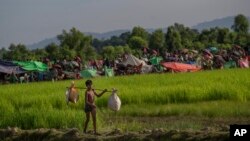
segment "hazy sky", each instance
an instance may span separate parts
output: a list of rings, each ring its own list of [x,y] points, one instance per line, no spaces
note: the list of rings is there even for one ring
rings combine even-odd
[[[0,0],[0,47],[8,47],[10,43],[16,43],[31,44],[47,38],[53,37],[61,33],[63,29],[69,30],[73,26],[84,32],[104,32],[119,29],[130,29],[135,26],[139,25],[145,28],[153,28],[166,27],[176,22],[185,24],[187,26],[192,26],[205,21],[208,21],[228,16],[234,16],[240,13],[250,16],[250,0]]]

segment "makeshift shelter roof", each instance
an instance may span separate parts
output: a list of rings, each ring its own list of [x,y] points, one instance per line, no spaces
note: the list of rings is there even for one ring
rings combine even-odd
[[[162,57],[152,57],[150,60],[151,64],[154,65],[159,65],[160,63],[163,59]]]
[[[46,71],[48,70],[48,66],[45,64],[41,62],[35,61],[21,62],[23,61],[14,61],[14,63],[20,66],[25,70],[30,71],[39,71],[41,72]]]
[[[209,48],[210,52],[215,53],[218,51],[218,48],[214,47],[211,47]]]
[[[147,65],[144,61],[139,59],[133,55],[131,54],[130,53],[127,57],[127,58],[122,64],[126,66],[129,65],[138,66],[142,64],[143,65],[142,68],[142,73],[147,73],[151,71],[152,71],[152,66],[151,65]]]
[[[114,76],[114,72],[112,68],[108,68],[105,66],[104,70],[105,72],[105,76],[112,77]]]
[[[127,58],[123,63],[123,65],[130,65],[137,66],[141,64],[141,63],[145,63],[145,62],[139,59],[133,55],[132,54],[128,54],[127,57]]]
[[[86,78],[92,78],[97,76],[97,71],[93,69],[88,69],[84,70],[80,72],[81,76],[81,77]]]
[[[6,61],[0,60],[0,73],[8,73],[6,74],[16,73],[14,74],[24,73],[25,71],[18,66],[13,63],[9,61]]]
[[[162,63],[162,66],[168,69],[170,69],[176,72],[195,72],[200,70],[201,68],[194,65],[180,63],[174,62],[164,62],[166,63]]]

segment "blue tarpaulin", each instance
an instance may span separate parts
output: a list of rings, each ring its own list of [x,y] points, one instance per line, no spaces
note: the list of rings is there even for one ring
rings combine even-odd
[[[6,61],[0,60],[0,73],[4,73],[9,74],[13,73],[15,74],[24,73],[25,71],[21,68],[19,67],[21,66],[16,65],[13,63],[9,61]]]

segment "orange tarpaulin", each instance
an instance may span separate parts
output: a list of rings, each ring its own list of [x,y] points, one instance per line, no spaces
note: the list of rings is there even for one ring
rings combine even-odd
[[[162,63],[162,66],[168,69],[172,70],[176,72],[195,72],[200,70],[201,68],[202,67],[198,67],[194,65],[180,63],[174,62],[164,62],[166,63]]]

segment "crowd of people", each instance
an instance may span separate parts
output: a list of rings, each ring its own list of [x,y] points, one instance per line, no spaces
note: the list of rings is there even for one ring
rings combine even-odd
[[[45,72],[33,71],[27,71],[23,73],[17,74],[13,73],[9,74],[0,73],[0,80],[4,83],[19,83],[38,81],[50,80],[54,81],[66,79],[80,79],[81,77],[80,72],[85,69],[92,69],[97,70],[98,75],[105,75],[104,68],[112,68],[115,75],[126,75],[126,72],[123,71],[126,70],[130,67],[134,67],[136,69],[136,73],[140,73],[140,66],[134,66],[124,65],[123,63],[126,58],[127,54],[125,54],[114,60],[105,59],[101,60],[90,60],[84,63],[83,62],[80,57],[76,57],[72,60],[56,60],[52,61],[47,58],[40,60],[47,65],[49,69]],[[163,62],[177,62],[186,64],[190,64],[194,65],[199,66],[204,70],[220,69],[227,68],[237,68],[235,67],[244,68],[249,68],[249,56],[250,48],[246,48],[244,49],[239,46],[235,45],[230,49],[218,49],[214,47],[209,48],[199,51],[196,50],[184,49],[172,52],[166,52],[161,55],[157,51],[153,50],[144,49],[141,57],[138,57],[142,60],[148,65],[155,65],[150,62],[150,58],[155,57],[161,57]],[[159,65],[154,67],[159,67],[160,62]],[[153,68],[152,73],[154,69]]]

